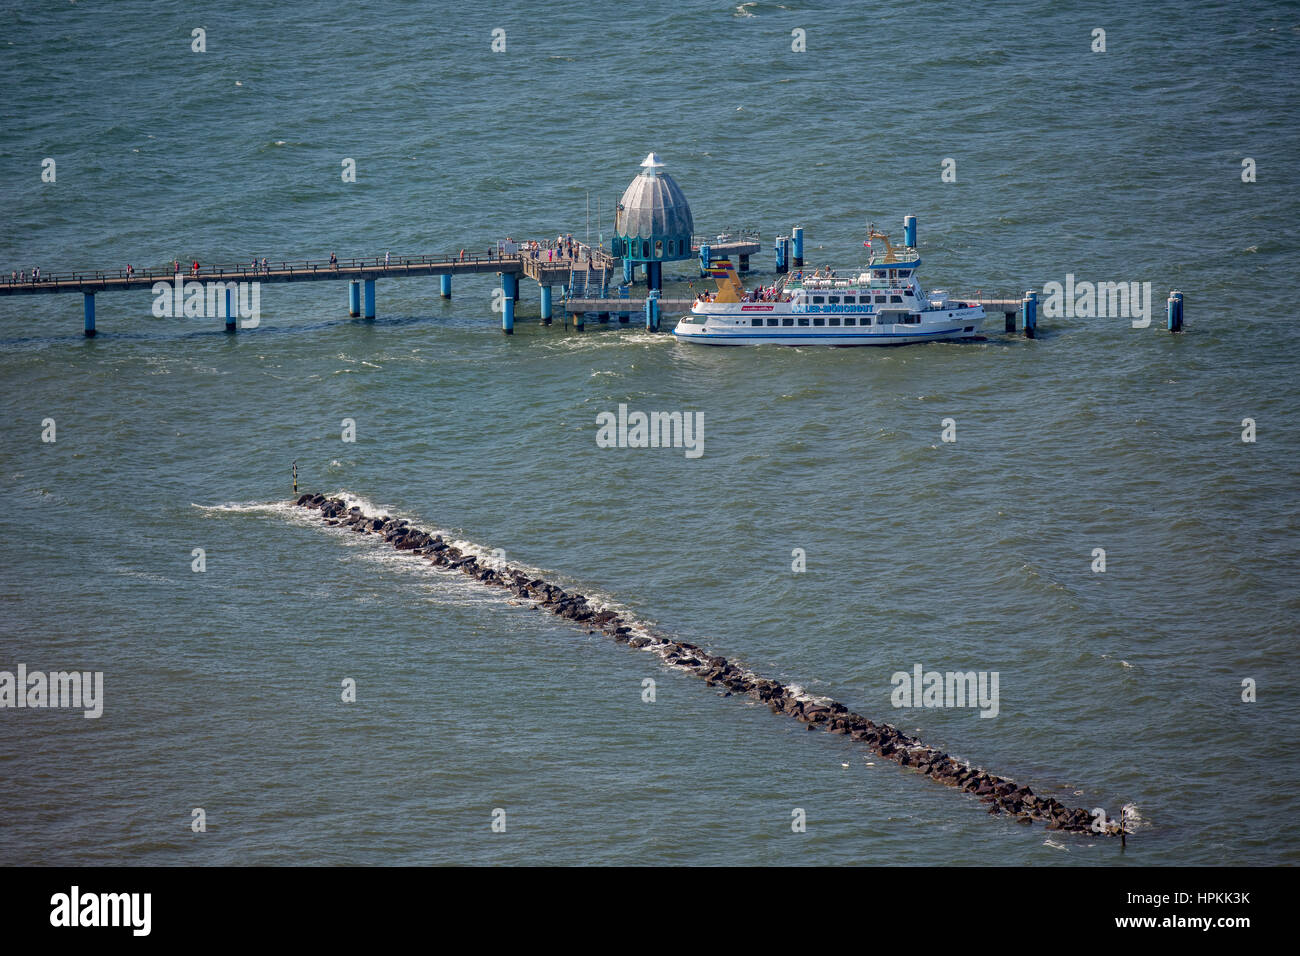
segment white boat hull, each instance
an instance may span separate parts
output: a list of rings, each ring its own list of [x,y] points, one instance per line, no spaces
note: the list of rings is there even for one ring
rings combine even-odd
[[[896,345],[978,338],[986,316],[982,308],[974,309],[944,310],[942,319],[929,319],[918,325],[871,326],[869,331],[845,328],[781,326],[777,327],[754,327],[724,316],[719,322],[712,316],[694,312],[675,327],[672,333],[678,341],[704,345],[731,346],[753,345],[832,346],[846,347]]]

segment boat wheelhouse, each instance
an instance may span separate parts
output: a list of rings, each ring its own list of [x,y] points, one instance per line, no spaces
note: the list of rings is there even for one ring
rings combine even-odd
[[[717,281],[717,293],[701,295],[672,333],[681,341],[713,345],[781,344],[790,345],[876,345],[966,339],[978,336],[986,315],[979,302],[952,300],[942,291],[925,292],[916,275],[922,260],[913,247],[896,248],[872,227],[869,240],[883,240],[885,253],[873,255],[862,272],[843,276],[832,270],[800,271],[784,275],[771,287],[745,291],[730,260],[712,262],[707,273]]]

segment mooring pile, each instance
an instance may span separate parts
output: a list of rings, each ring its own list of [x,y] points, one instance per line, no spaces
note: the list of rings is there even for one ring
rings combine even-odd
[[[833,700],[814,697],[748,671],[693,644],[642,632],[612,610],[594,608],[584,594],[568,591],[502,562],[482,560],[446,542],[442,537],[410,526],[406,519],[365,515],[359,506],[350,507],[342,499],[302,493],[295,504],[318,511],[327,525],[348,527],[354,532],[380,535],[397,549],[411,552],[440,567],[458,570],[489,586],[503,588],[556,615],[633,647],[655,651],[667,665],[690,671],[711,686],[726,688],[723,696],[745,695],[766,703],[773,712],[792,716],[812,730],[820,728],[865,744],[874,754],[914,769],[946,785],[967,791],[989,805],[989,814],[1007,813],[1023,824],[1044,820],[1049,830],[1093,831],[1091,814],[1085,809],[1067,807],[1052,798],[1040,798],[1029,788],[957,760],[886,724],[877,724]],[[1104,832],[1118,833],[1118,825],[1110,824]]]

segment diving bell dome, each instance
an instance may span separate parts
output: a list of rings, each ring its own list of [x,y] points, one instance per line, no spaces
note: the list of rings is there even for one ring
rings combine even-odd
[[[640,165],[643,170],[626,189],[618,205],[615,234],[612,244],[612,255],[634,261],[650,262],[691,259],[691,238],[693,231],[693,217],[688,203],[680,187],[670,175],[662,171],[664,164],[656,153],[651,152]]]

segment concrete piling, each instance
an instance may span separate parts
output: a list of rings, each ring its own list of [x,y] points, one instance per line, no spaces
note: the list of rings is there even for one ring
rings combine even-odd
[[[95,301],[94,292],[84,293],[83,300],[84,322],[84,336],[90,338],[96,336],[95,319]]]
[[[364,318],[373,320],[376,316],[375,299],[375,279],[366,279],[364,282]]]
[[[648,294],[645,304],[645,322],[647,331],[659,332],[660,316],[659,290],[653,288]]]
[[[804,232],[802,226],[795,226],[792,230],[792,267],[796,269],[801,269],[804,264]]]
[[[1180,290],[1171,291],[1167,300],[1167,329],[1171,332],[1181,332],[1183,325],[1183,296]]]
[[[508,335],[513,334],[514,328],[514,321],[515,303],[518,298],[518,277],[513,273],[500,273],[502,281],[502,304],[503,308],[502,327],[504,333]]]
[[[452,294],[452,276],[449,274],[445,274],[440,277],[440,297],[446,299],[450,299]]]
[[[357,279],[349,282],[349,316],[355,318],[360,316],[360,283]]]
[[[904,218],[904,227],[905,245],[910,248],[916,248],[917,236],[917,221],[915,215],[906,215]]]
[[[1022,304],[1024,316],[1024,333],[1026,338],[1034,339],[1036,334],[1037,300],[1037,292],[1029,289],[1025,294]]]

